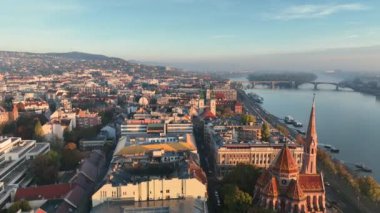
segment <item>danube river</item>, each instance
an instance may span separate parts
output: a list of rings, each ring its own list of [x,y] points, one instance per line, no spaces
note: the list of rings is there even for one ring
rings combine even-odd
[[[335,157],[353,167],[354,163],[362,163],[373,170],[373,176],[380,182],[380,101],[373,96],[360,93],[349,90],[339,91],[335,91],[335,86],[325,85],[318,85],[319,90],[315,91],[312,85],[302,85],[297,89],[275,89],[259,88],[247,90],[246,92],[253,92],[264,98],[263,107],[269,112],[280,118],[290,115],[304,124],[303,130],[306,130],[314,92],[316,95],[316,113],[318,137],[319,143],[332,145],[340,150],[340,154],[334,154]],[[327,81],[338,82],[339,79],[321,75],[317,80],[320,81]],[[247,80],[245,78],[239,80]]]

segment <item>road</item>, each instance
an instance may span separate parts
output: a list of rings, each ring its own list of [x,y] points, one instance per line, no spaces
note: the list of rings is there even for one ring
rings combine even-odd
[[[238,90],[238,100],[242,102],[244,107],[247,112],[254,115],[255,117],[267,122],[268,123],[273,127],[275,127],[280,124],[283,125],[283,123],[279,121],[279,118],[271,114],[261,107],[261,105],[257,103],[251,98],[243,91],[242,90]],[[288,129],[290,136],[289,134],[290,139],[295,139],[297,135],[298,134],[296,130],[289,128]],[[286,124],[285,127],[287,127]]]
[[[221,200],[219,196],[216,196],[215,191],[218,191],[219,187],[218,181],[216,177],[216,164],[215,166],[216,161],[215,156],[212,152],[213,148],[213,144],[212,144],[205,140],[204,127],[194,122],[194,133],[197,147],[200,158],[200,163],[202,168],[205,172],[207,176],[207,181],[208,181],[207,185],[208,195],[208,208],[209,212],[222,212],[222,209],[220,208],[221,204],[220,202]],[[219,205],[218,202],[218,198],[219,200]]]

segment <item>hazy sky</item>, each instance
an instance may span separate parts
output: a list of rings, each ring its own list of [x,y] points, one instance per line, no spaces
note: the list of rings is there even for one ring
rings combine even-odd
[[[284,63],[290,64],[302,60],[303,52],[310,52],[331,49],[350,48],[345,53],[350,51],[352,47],[367,47],[380,45],[380,1],[376,0],[337,0],[215,0],[56,0],[0,0],[0,50],[8,50],[42,52],[54,52],[79,51],[103,54],[142,61],[170,62],[174,64],[205,65],[200,69],[213,69],[216,64],[223,65],[226,59],[233,58],[235,66],[241,69],[251,69],[252,60],[261,63],[263,68],[278,69],[281,63],[270,60],[272,55],[277,57],[294,58]],[[367,62],[371,65],[368,69],[380,68],[380,60],[370,61],[366,58],[361,58],[361,62]],[[347,62],[358,54],[341,56],[339,52],[333,51],[344,65],[344,57]],[[323,54],[316,54],[311,66],[318,65]],[[341,68],[340,64],[332,60],[332,67]],[[268,63],[264,63],[260,60],[263,56]],[[297,53],[296,61],[292,53]]]

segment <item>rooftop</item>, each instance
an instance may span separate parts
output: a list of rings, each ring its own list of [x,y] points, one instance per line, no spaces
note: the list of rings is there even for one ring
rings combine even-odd
[[[23,199],[31,201],[32,200],[48,199],[52,199],[63,198],[74,186],[74,185],[66,183],[62,184],[58,184],[46,185],[35,187],[22,188],[18,188],[15,195],[15,201]]]

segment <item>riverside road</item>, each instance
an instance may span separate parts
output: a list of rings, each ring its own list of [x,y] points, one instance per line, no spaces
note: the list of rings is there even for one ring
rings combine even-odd
[[[362,204],[358,201],[358,197],[346,187],[344,187],[340,179],[335,177],[332,175],[324,175],[325,183],[326,191],[326,196],[327,202],[330,207],[327,212],[372,212],[372,209],[367,208]],[[238,99],[242,102],[245,109],[248,113],[252,114],[257,117],[257,118],[267,122],[275,128],[278,124],[283,124],[277,117],[271,114],[264,109],[251,98],[242,90],[238,90]],[[294,139],[298,133],[294,129],[288,128],[291,138]]]

